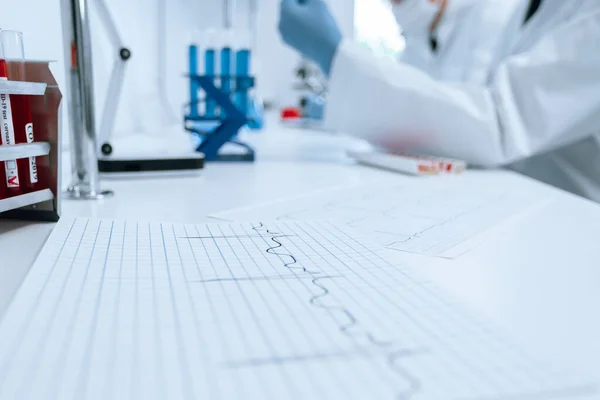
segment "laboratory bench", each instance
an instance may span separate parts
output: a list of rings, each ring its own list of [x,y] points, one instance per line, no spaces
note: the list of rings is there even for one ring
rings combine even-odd
[[[538,355],[589,374],[600,384],[600,228],[600,205],[511,172],[497,171],[468,171],[465,176],[474,175],[510,188],[527,186],[544,204],[532,211],[502,223],[481,235],[481,242],[471,251],[454,260],[398,252],[398,260],[417,268],[434,282],[484,315]],[[285,197],[291,197],[336,186],[369,182],[392,173],[356,165],[345,155],[346,150],[362,148],[364,143],[327,133],[274,126],[259,134],[249,134],[249,140],[256,149],[258,161],[251,163],[212,163],[199,173],[187,175],[162,175],[105,179],[103,186],[114,190],[115,196],[102,201],[88,202],[64,200],[62,208],[62,216],[71,216],[177,222],[216,222],[207,216],[215,212]],[[52,229],[54,224],[4,221],[0,222],[0,318]]]

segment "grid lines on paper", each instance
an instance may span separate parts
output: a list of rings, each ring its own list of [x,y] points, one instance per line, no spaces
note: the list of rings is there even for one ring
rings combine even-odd
[[[222,399],[254,397],[280,399],[326,398],[457,399],[536,398],[553,395],[572,395],[588,388],[570,380],[566,375],[530,360],[499,333],[408,267],[394,264],[386,255],[351,232],[331,224],[292,222],[204,225],[72,219],[60,222],[0,324],[0,398],[109,399]]]
[[[510,186],[510,190],[504,189],[499,175],[498,182],[483,181],[479,175],[469,175],[431,180],[403,178],[395,175],[375,182],[333,189],[299,197],[215,214],[217,218],[232,221],[246,221],[258,218],[262,220],[331,220],[362,232],[378,244],[389,249],[426,255],[450,258],[458,257],[476,246],[483,233],[511,218],[523,214],[529,208],[540,203],[529,196],[526,188]]]

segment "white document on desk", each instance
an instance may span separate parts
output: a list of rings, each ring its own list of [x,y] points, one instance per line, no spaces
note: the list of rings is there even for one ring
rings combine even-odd
[[[525,214],[529,211],[548,203],[527,194],[526,186],[514,187],[514,179],[506,187],[501,184],[504,178],[514,178],[502,172],[489,173],[438,179],[409,178],[396,175],[372,183],[333,188],[293,198],[286,198],[248,207],[215,213],[210,216],[224,221],[279,220],[329,220],[344,224],[367,235],[378,244],[389,249],[445,258],[456,258],[478,245],[482,234],[505,221]]]
[[[502,335],[409,268],[394,264],[395,260],[347,230],[324,223],[294,222],[200,225],[62,219],[51,236],[0,325],[0,399],[8,399],[354,399],[520,399],[573,398],[594,393],[594,388],[545,363],[534,362]]]

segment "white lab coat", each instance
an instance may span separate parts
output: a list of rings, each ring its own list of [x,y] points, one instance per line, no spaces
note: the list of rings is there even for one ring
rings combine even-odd
[[[487,83],[499,47],[503,42],[503,34],[517,7],[528,1],[524,0],[450,0],[446,15],[436,29],[435,35],[439,48],[434,52],[431,47],[429,31],[421,31],[410,28],[403,29],[403,35],[406,41],[406,48],[400,57],[400,61],[419,68],[435,79],[447,82],[479,84]],[[408,8],[411,2],[424,0],[406,0],[401,5],[393,6],[395,14],[408,12],[414,14],[419,12]],[[427,15],[410,15],[410,19],[415,18],[431,19]]]
[[[461,28],[468,31],[441,45],[446,47],[446,61],[433,62],[426,67],[408,58],[399,63],[379,58],[349,40],[341,44],[332,67],[325,123],[328,128],[360,137],[396,150],[414,149],[436,155],[459,158],[476,165],[491,167],[507,165],[528,175],[600,202],[600,125],[600,3],[596,0],[544,0],[539,11],[529,23],[523,26],[528,1],[522,0],[507,23],[500,24],[500,39],[486,61],[477,67],[471,68],[474,56],[467,44],[468,37],[489,35],[484,24],[465,25]],[[473,8],[472,20],[483,17],[486,8]],[[455,72],[444,77],[445,70]]]

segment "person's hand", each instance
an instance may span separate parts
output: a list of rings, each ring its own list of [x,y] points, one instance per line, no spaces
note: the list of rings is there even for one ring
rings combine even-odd
[[[443,17],[447,8],[448,0],[390,0],[393,7],[394,14],[398,22],[406,32],[420,34],[433,33],[436,29]]]
[[[279,31],[284,42],[295,49],[307,58],[315,62],[328,77],[330,72],[332,63],[336,52],[342,39],[342,34],[328,7],[323,0],[281,0]]]

